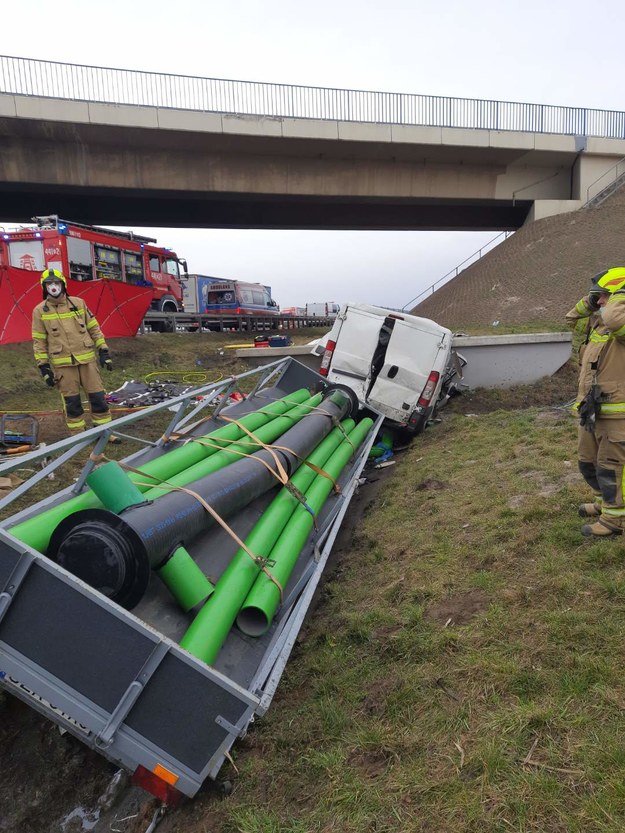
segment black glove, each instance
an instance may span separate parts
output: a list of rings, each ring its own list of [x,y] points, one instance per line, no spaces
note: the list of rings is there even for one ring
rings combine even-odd
[[[600,308],[598,302],[601,293],[595,292],[590,292],[588,295],[588,303],[592,311],[596,311]]]
[[[99,351],[99,359],[101,367],[105,368],[109,371],[113,371],[113,365],[112,361],[110,357],[109,350],[105,348],[101,348]]]
[[[50,364],[46,363],[46,364],[39,365],[39,369],[42,376],[47,386],[51,387],[55,387],[55,381],[53,373]]]

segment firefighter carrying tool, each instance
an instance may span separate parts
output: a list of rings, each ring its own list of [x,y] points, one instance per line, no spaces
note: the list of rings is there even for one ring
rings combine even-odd
[[[597,519],[592,523],[585,524],[581,530],[585,536],[602,537],[624,534],[625,524],[625,267],[614,267],[593,277],[589,293],[566,316],[568,324],[576,328],[581,320],[599,313],[598,322],[588,333],[585,345],[580,353],[581,359],[578,394],[576,408],[580,418],[578,437],[578,461],[580,472],[594,493],[594,501],[579,506],[579,514],[583,517]]]
[[[79,432],[86,428],[80,392],[81,386],[88,396],[93,426],[98,426],[111,422],[111,417],[96,359],[97,349],[101,366],[112,371],[112,363],[107,345],[98,323],[82,298],[67,296],[65,276],[57,269],[46,269],[42,273],[40,282],[43,290],[43,301],[33,309],[32,330],[34,356],[43,379],[50,388],[57,385],[61,395],[67,425],[71,432]]]

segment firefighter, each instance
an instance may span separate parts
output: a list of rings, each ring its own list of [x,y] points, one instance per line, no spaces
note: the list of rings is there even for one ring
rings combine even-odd
[[[111,422],[111,417],[96,359],[97,349],[100,365],[110,371],[113,367],[108,348],[98,323],[82,298],[68,296],[66,278],[58,269],[47,269],[42,272],[40,281],[43,292],[43,301],[34,308],[32,320],[32,335],[35,361],[46,384],[50,387],[57,385],[62,399],[67,426],[72,434],[86,429],[80,391],[81,386],[87,394],[93,426],[100,426]]]
[[[595,520],[582,526],[582,534],[589,537],[606,537],[624,534],[625,522],[624,473],[625,465],[625,267],[615,267],[600,273],[592,279],[590,291],[566,316],[568,324],[577,329],[582,320],[598,314],[598,323],[589,330],[585,344],[580,352],[580,373],[576,408],[580,418],[578,433],[578,465],[582,475],[594,493],[593,501],[579,505],[579,514],[583,517]]]

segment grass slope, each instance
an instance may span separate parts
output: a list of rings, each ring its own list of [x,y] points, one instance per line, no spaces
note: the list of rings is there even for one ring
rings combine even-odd
[[[203,795],[164,830],[222,833],[396,832],[466,833],[622,831],[625,826],[624,644],[625,628],[625,581],[622,540],[594,542],[581,538],[576,507],[588,495],[575,468],[575,423],[563,409],[530,409],[466,416],[458,411],[420,439],[402,456],[342,554],[338,571],[325,583],[323,601],[309,618],[303,641],[290,662],[271,710],[236,751],[237,787],[229,800],[218,805]]]

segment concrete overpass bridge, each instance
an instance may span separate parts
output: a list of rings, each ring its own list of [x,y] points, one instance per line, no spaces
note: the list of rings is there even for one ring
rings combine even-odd
[[[597,190],[617,161],[625,157],[625,113],[612,111],[419,95],[316,88],[187,77],[0,57],[0,221],[27,221],[34,214],[56,214],[87,223],[197,227],[330,229],[516,229],[528,220],[578,208]]]

